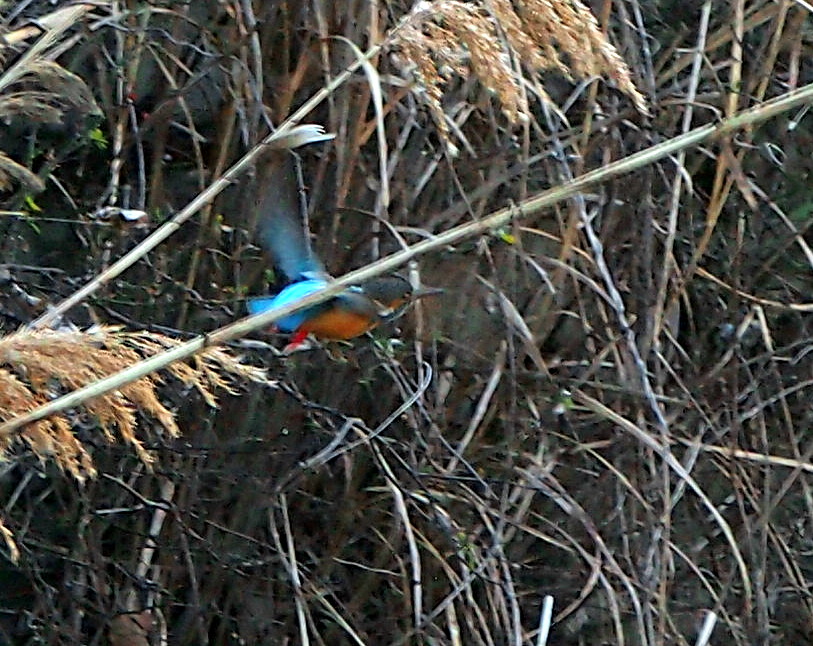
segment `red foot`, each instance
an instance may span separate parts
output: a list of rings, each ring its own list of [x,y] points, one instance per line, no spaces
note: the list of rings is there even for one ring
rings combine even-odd
[[[309,333],[305,330],[300,329],[295,332],[293,337],[289,343],[284,347],[283,352],[288,353],[293,351],[297,349],[307,338]]]

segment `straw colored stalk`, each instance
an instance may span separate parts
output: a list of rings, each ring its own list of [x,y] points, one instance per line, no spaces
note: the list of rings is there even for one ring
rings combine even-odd
[[[145,357],[159,354],[180,344],[178,340],[148,332],[127,333],[114,328],[102,328],[91,332],[38,330],[19,332],[0,339],[0,420],[12,419],[53,399],[64,391],[81,388],[135,364]],[[83,402],[80,410],[96,423],[105,440],[111,443],[118,441],[131,445],[144,463],[150,464],[153,459],[137,436],[140,418],[154,419],[171,437],[181,434],[172,412],[159,400],[156,390],[162,379],[155,373]],[[96,474],[89,453],[72,431],[73,418],[67,413],[38,421],[27,427],[20,437],[41,459],[52,458],[60,467],[79,479]],[[224,350],[213,348],[196,357],[192,364],[177,363],[167,371],[187,386],[196,388],[210,406],[217,406],[214,388],[235,392],[225,376],[230,375],[243,380],[265,381],[263,371],[241,364]],[[3,436],[0,440],[0,456],[9,450],[12,436]]]

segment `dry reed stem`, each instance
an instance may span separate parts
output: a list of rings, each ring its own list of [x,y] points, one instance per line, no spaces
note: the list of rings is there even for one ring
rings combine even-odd
[[[142,359],[178,345],[178,341],[158,334],[146,332],[127,333],[115,328],[102,328],[93,332],[37,331],[21,331],[0,339],[0,410],[0,418],[7,420],[31,410],[57,396],[63,389],[75,390],[124,369]],[[132,446],[145,465],[153,460],[138,438],[139,414],[151,417],[172,437],[181,434],[172,412],[159,401],[156,389],[162,379],[156,375],[151,375],[84,402],[83,409],[97,422],[105,440],[111,443],[119,440]],[[41,459],[51,457],[60,467],[79,479],[96,474],[89,453],[72,432],[70,418],[58,416],[34,424],[20,436]],[[212,349],[195,358],[194,365],[176,364],[169,369],[170,373],[186,385],[195,387],[210,406],[217,407],[214,389],[235,392],[224,375],[244,380],[265,382],[263,371],[242,364],[222,350]],[[9,439],[6,435],[0,449],[0,456],[9,449]]]
[[[26,26],[7,33],[0,34],[0,53],[5,48],[31,38],[53,30],[61,30],[66,26],[74,25],[84,14],[98,7],[94,4],[86,3],[78,3],[71,6],[60,8],[50,13],[38,17],[35,24]]]
[[[92,462],[86,450],[71,431],[70,425],[64,417],[59,416],[37,422],[20,435],[22,440],[27,443],[41,460],[51,455],[61,467],[80,479],[85,472],[93,474]],[[32,389],[6,368],[0,368],[0,414],[5,419],[19,415],[48,401],[48,393],[39,393]],[[3,442],[0,446],[0,455],[5,454],[10,444],[9,438],[3,438]],[[8,360],[1,360],[5,365]]]
[[[8,556],[12,563],[18,563],[20,556],[20,551],[13,537],[13,533],[3,524],[2,519],[0,519],[0,534],[9,552]]]
[[[207,335],[182,343],[160,355],[139,362],[118,373],[75,391],[25,414],[0,424],[0,435],[8,435],[30,423],[122,386],[182,359],[186,359],[215,345],[238,338],[249,332],[269,325],[279,318],[304,308],[324,301],[351,285],[358,284],[399,267],[415,257],[490,229],[502,226],[516,218],[518,213],[528,216],[579,193],[598,182],[622,175],[703,141],[728,134],[738,129],[773,117],[808,101],[813,94],[813,83],[741,113],[718,124],[706,125],[615,162],[541,193],[518,206],[499,210],[475,222],[460,225],[441,234],[340,277],[327,286],[302,299],[235,322]],[[78,300],[104,281],[96,279],[68,300]],[[203,201],[200,196],[182,212],[187,216]],[[813,310],[813,304],[797,304],[794,309]],[[108,271],[121,271],[122,267],[117,263]],[[128,254],[127,261],[134,262]]]
[[[44,182],[34,173],[24,166],[18,163],[0,151],[0,191],[6,190],[10,188],[13,180],[15,180],[24,186],[27,190],[35,192],[44,190]],[[0,103],[0,112],[4,106]],[[2,114],[0,114],[0,119],[2,118]]]
[[[77,4],[55,12],[51,16],[40,38],[28,48],[26,52],[8,69],[0,77],[0,92],[4,92],[8,87],[17,82],[23,77],[31,72],[32,67],[42,61],[49,49],[56,44],[66,31],[76,25],[85,14],[92,9],[92,5]]]

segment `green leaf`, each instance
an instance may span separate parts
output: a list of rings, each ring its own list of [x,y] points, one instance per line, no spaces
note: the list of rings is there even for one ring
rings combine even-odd
[[[88,134],[91,141],[98,149],[103,150],[107,149],[109,145],[109,142],[100,128],[97,127],[90,130]]]
[[[511,233],[505,228],[500,228],[495,230],[494,230],[493,234],[498,238],[509,245],[513,245],[517,243],[516,236]]]
[[[32,195],[26,195],[24,201],[25,207],[27,211],[34,213],[41,213],[42,209],[37,205]]]

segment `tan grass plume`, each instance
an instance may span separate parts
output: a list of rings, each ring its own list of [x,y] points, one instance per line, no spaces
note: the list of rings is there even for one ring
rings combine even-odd
[[[107,327],[88,332],[72,331],[26,330],[0,338],[0,421],[8,420],[30,410],[67,390],[75,390],[121,370],[136,362],[179,344],[177,340],[150,332],[124,332],[117,328]],[[158,374],[152,374],[112,392],[85,401],[80,411],[97,424],[100,434],[109,442],[121,441],[132,446],[142,461],[150,465],[153,457],[144,449],[137,432],[141,418],[153,419],[172,437],[180,433],[172,412],[159,400],[156,389],[162,379]],[[19,436],[41,459],[51,458],[63,469],[79,479],[96,474],[89,452],[72,431],[74,413],[45,419],[26,426]],[[229,377],[258,382],[265,382],[264,371],[241,363],[222,349],[212,348],[193,358],[194,364],[175,363],[167,368],[168,372],[186,385],[197,389],[210,406],[216,406],[215,388],[234,392]],[[15,437],[0,437],[0,458],[7,452]]]
[[[556,70],[569,78],[607,77],[629,96],[636,108],[645,113],[646,99],[636,88],[629,68],[605,35],[588,7],[579,0],[481,0],[474,2],[463,2],[459,0],[418,1],[400,26],[395,40],[396,62],[403,70],[411,73],[424,100],[434,119],[442,137],[448,141],[449,130],[441,101],[444,86],[453,75],[462,76],[473,75],[497,98],[508,121],[514,124],[528,117],[528,105],[523,90],[523,71],[532,75],[543,70]],[[541,92],[542,100],[551,101],[537,83],[533,83]]]
[[[91,9],[92,5],[79,4],[53,12],[39,21],[33,32],[23,29],[27,36],[21,36],[20,42],[34,34],[40,34],[40,38],[23,51],[8,69],[0,69],[0,124],[15,119],[22,121],[53,124],[60,123],[68,111],[75,111],[77,115],[102,114],[89,87],[81,78],[50,59],[51,49],[65,32],[77,24],[78,20]],[[10,158],[5,151],[0,150],[0,191],[8,190],[14,182],[20,183],[28,191],[38,192],[44,189],[43,181],[30,169]],[[0,62],[14,50],[20,48],[18,40],[11,34],[0,34]],[[12,43],[17,43],[18,47],[11,47]]]

